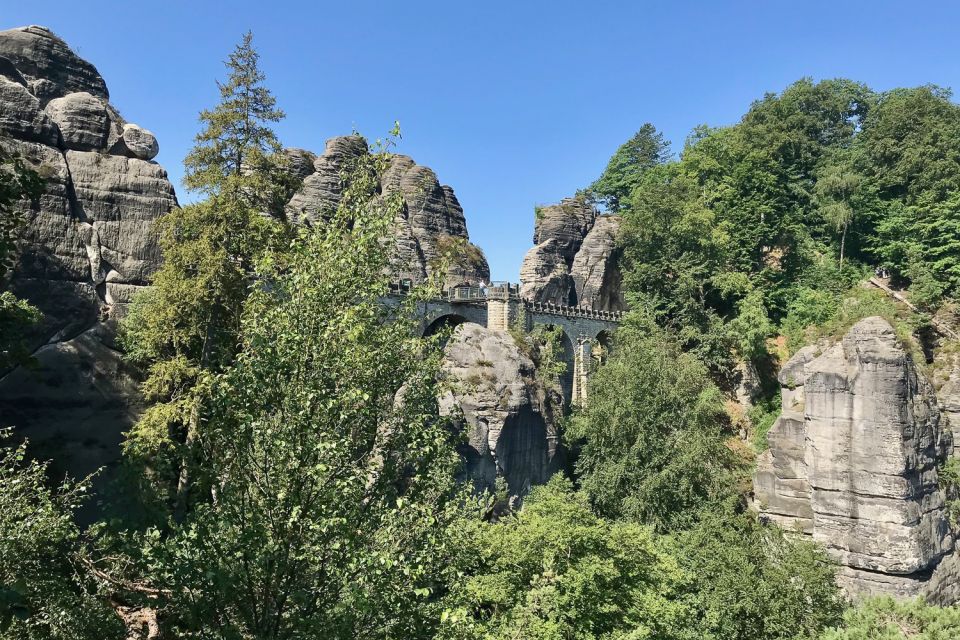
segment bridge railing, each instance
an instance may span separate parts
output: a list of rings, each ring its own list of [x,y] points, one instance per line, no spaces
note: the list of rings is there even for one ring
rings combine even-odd
[[[451,287],[443,292],[442,298],[451,302],[480,303],[489,300],[521,300],[526,310],[535,313],[550,314],[569,317],[576,317],[613,322],[621,322],[624,312],[599,310],[584,306],[573,306],[525,300],[520,297],[520,286],[507,282],[495,282],[485,286],[466,285]],[[403,295],[410,293],[414,286],[411,280],[406,279],[390,284],[390,294]]]
[[[614,322],[621,322],[623,315],[623,311],[611,311],[599,310],[584,306],[577,306],[559,305],[551,303],[538,302],[525,300],[524,303],[526,310],[535,313],[551,314],[569,317],[579,317],[598,320]]]

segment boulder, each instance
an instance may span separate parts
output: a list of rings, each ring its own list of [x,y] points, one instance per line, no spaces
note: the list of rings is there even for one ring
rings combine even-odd
[[[76,92],[85,92],[107,100],[109,96],[106,84],[94,66],[74,53],[65,42],[45,27],[32,25],[0,32],[0,56],[12,62],[23,77],[30,81],[43,81],[37,96],[42,101]]]
[[[525,256],[520,268],[521,294],[524,298],[538,302],[546,302],[563,305],[572,305],[575,301],[575,284],[568,266],[561,253],[556,247],[556,240],[550,238],[530,249]]]
[[[489,329],[470,322],[457,327],[445,347],[444,369],[454,385],[440,400],[441,413],[458,417],[466,435],[466,443],[460,448],[466,462],[465,475],[478,490],[493,489],[497,478],[504,477],[511,495],[523,496],[532,485],[543,483],[561,466],[562,456],[559,434],[543,386],[536,380],[534,363],[518,349],[510,333]]]
[[[59,144],[60,134],[57,125],[42,108],[39,100],[24,86],[5,77],[0,77],[0,137],[14,139],[26,142],[33,142],[54,147]]]
[[[50,101],[45,108],[46,112],[59,127],[65,148],[84,151],[102,150],[106,148],[112,124],[110,116],[104,101],[86,92],[76,92]]]
[[[158,142],[153,133],[137,125],[128,123],[123,125],[121,134],[111,149],[111,153],[141,160],[148,161],[152,160],[159,152]]]
[[[761,455],[754,481],[755,494],[761,514],[788,527],[794,527],[821,543],[841,567],[839,582],[851,595],[885,593],[900,597],[930,596],[930,582],[944,558],[954,553],[954,541],[944,508],[944,495],[938,483],[937,468],[952,451],[952,437],[941,422],[936,395],[886,320],[875,316],[858,322],[838,344],[806,348],[797,353],[781,370],[783,412],[768,434],[769,451]]]

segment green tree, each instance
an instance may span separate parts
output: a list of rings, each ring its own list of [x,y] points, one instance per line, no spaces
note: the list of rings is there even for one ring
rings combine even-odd
[[[433,341],[416,337],[413,308],[387,309],[380,300],[389,283],[389,244],[382,242],[401,206],[399,196],[375,198],[387,160],[385,152],[362,157],[333,218],[326,224],[303,229],[290,249],[266,254],[259,263],[259,282],[244,310],[240,334],[242,348],[234,363],[211,383],[208,406],[198,437],[199,464],[212,480],[212,501],[198,505],[167,538],[154,531],[146,536],[145,572],[153,585],[171,594],[162,607],[169,631],[177,638],[426,638],[439,615],[431,596],[455,565],[445,532],[463,499],[453,481],[457,460],[448,424],[438,419],[437,403],[440,350]]]
[[[149,373],[142,388],[151,404],[131,431],[124,449],[142,483],[143,494],[157,508],[166,503],[181,517],[188,501],[194,441],[212,376],[228,367],[236,355],[242,310],[253,282],[253,268],[261,256],[288,236],[282,224],[262,213],[293,187],[277,158],[279,145],[269,125],[283,116],[267,88],[248,32],[227,61],[228,80],[220,85],[221,103],[212,111],[203,111],[200,118],[204,126],[185,161],[187,186],[207,196],[203,201],[174,210],[157,222],[164,263],[153,279],[152,287],[136,299],[122,325],[122,340],[130,358],[146,367]]]
[[[25,221],[20,204],[23,200],[39,197],[44,183],[39,175],[18,158],[11,156],[0,146],[0,286],[4,285],[14,263],[16,238]],[[41,315],[37,309],[7,291],[0,291],[0,372],[23,361],[28,355],[24,347],[23,341],[29,329],[39,322]]]
[[[186,172],[184,182],[187,187],[215,199],[229,198],[278,214],[297,185],[291,178],[279,143],[270,124],[282,121],[286,114],[276,106],[276,99],[264,84],[266,77],[260,68],[259,55],[253,46],[253,34],[247,32],[225,63],[229,73],[226,82],[218,83],[220,102],[214,109],[201,111],[200,120],[203,128],[195,139],[195,145],[184,161]]]
[[[862,185],[863,177],[841,164],[833,164],[827,166],[818,176],[815,188],[816,199],[822,214],[827,223],[840,233],[839,266],[842,270],[847,233],[854,216],[854,208],[851,201]]]
[[[7,640],[95,640],[124,637],[121,621],[97,594],[97,586],[81,563],[84,551],[80,532],[73,520],[72,513],[82,500],[87,489],[86,483],[65,483],[49,489],[45,464],[26,460],[26,445],[10,447],[6,441],[10,433],[0,432],[0,638]]]
[[[876,597],[864,600],[845,612],[842,626],[826,631],[820,636],[821,640],[948,640],[960,636],[960,607],[940,607],[927,604],[919,599],[900,603],[889,597]]]
[[[617,212],[622,208],[644,173],[651,168],[668,160],[670,156],[670,144],[658,130],[650,123],[645,123],[632,138],[620,146],[609,161],[602,175],[587,190],[593,198],[600,202],[610,211]]]
[[[589,405],[572,416],[567,435],[572,442],[583,442],[576,468],[581,487],[603,517],[634,519],[663,531],[690,524],[710,504],[735,493],[737,477],[743,470],[741,460],[726,446],[721,396],[705,368],[693,355],[682,351],[676,340],[634,311],[619,328],[612,355],[591,379]]]
[[[586,495],[573,491],[570,482],[558,474],[546,485],[534,488],[519,510],[495,523],[474,522],[466,555],[474,566],[464,567],[470,576],[456,585],[448,597],[439,638],[453,640],[519,638],[534,640],[640,638],[678,639],[703,637],[689,624],[693,612],[680,597],[693,575],[680,568],[676,559],[665,552],[650,529],[636,523],[604,521],[591,511]]]
[[[694,578],[681,601],[692,613],[688,624],[699,630],[702,638],[721,640],[788,640],[816,638],[821,631],[839,622],[845,603],[835,582],[835,567],[818,545],[788,537],[778,527],[762,525],[751,513],[738,514],[728,503],[714,506],[692,529],[675,534],[672,538],[672,553],[678,560],[680,567]]]

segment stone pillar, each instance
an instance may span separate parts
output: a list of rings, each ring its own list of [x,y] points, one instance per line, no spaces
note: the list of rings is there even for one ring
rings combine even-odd
[[[510,299],[487,299],[487,327],[493,330],[506,331],[521,317],[522,305],[522,300],[512,298]]]
[[[587,338],[580,338],[575,349],[574,358],[572,404],[583,406],[587,403],[587,396],[588,382],[591,370],[592,362],[592,342]]]

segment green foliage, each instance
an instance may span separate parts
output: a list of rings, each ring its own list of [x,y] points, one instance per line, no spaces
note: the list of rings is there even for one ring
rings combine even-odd
[[[87,483],[73,484],[66,482],[53,489],[47,487],[46,465],[27,460],[25,445],[7,447],[8,432],[0,432],[0,638],[7,640],[97,640],[123,637],[123,628],[111,610],[97,595],[97,585],[90,580],[79,561],[83,550],[79,531],[72,518],[72,513],[86,493]]]
[[[23,199],[37,199],[42,192],[43,181],[38,173],[26,165],[21,158],[11,156],[0,146],[0,282],[3,281],[12,265],[13,252],[17,235],[25,220],[18,205]]]
[[[644,173],[651,168],[668,160],[670,155],[670,145],[651,123],[645,123],[632,138],[619,147],[608,163],[602,175],[587,190],[591,197],[613,212],[618,211],[636,187]]]
[[[840,79],[817,82],[802,80],[753,104],[737,125],[718,129],[698,128],[688,140],[680,160],[639,172],[629,196],[617,200],[625,222],[622,237],[627,298],[635,305],[653,309],[659,323],[674,330],[683,344],[717,372],[728,373],[735,361],[734,352],[762,358],[764,334],[787,320],[787,331],[826,321],[833,295],[848,290],[856,279],[866,275],[865,263],[887,268],[910,289],[910,296],[920,307],[932,310],[957,292],[960,278],[960,107],[950,102],[950,93],[932,86],[875,93],[858,83]],[[811,277],[825,274],[827,262],[833,262],[833,278]]]
[[[691,523],[707,505],[735,493],[737,478],[743,470],[743,461],[727,446],[722,432],[723,414],[720,392],[710,379],[706,368],[691,354],[683,352],[676,340],[635,311],[618,330],[616,343],[608,362],[596,372],[592,381],[590,403],[571,417],[567,436],[572,442],[583,441],[576,469],[582,487],[599,513],[606,517],[627,517],[650,525],[661,531]]]
[[[200,114],[205,128],[197,137],[197,144],[185,160],[187,185],[202,192],[208,199],[170,212],[156,223],[164,261],[149,290],[138,296],[121,325],[121,338],[129,358],[148,369],[143,391],[152,404],[129,433],[125,445],[125,460],[131,465],[148,509],[161,516],[171,507],[182,516],[193,484],[190,480],[194,439],[211,377],[231,364],[238,350],[241,314],[254,280],[254,268],[263,255],[288,241],[284,225],[261,213],[271,205],[266,199],[281,198],[291,187],[276,160],[279,146],[268,124],[282,117],[270,92],[262,86],[263,78],[249,32],[228,60],[229,80],[220,86],[222,101],[214,110]]]
[[[20,205],[24,199],[38,199],[43,187],[43,181],[37,172],[28,167],[20,158],[10,157],[0,146],[0,286],[4,283],[14,263],[16,238],[25,221]],[[24,347],[24,339],[31,328],[41,321],[41,313],[25,301],[16,299],[12,293],[0,291],[0,372],[14,365],[24,362],[29,355]]]
[[[17,299],[10,291],[2,291],[0,295],[0,372],[13,365],[26,362],[29,357],[29,352],[26,348],[24,341],[30,329],[41,321],[42,315],[37,309],[24,300]]]
[[[698,196],[696,182],[683,171],[681,165],[667,165],[648,171],[632,198],[632,206],[624,212],[623,237],[626,243],[623,260],[626,292],[632,307],[650,309],[660,324],[673,330],[686,348],[693,350],[703,361],[717,368],[728,366],[733,344],[720,312],[710,303],[724,291],[732,297],[750,285],[744,278],[732,280],[722,264],[730,241],[729,230]]]
[[[903,602],[899,602],[887,596],[870,598],[847,610],[843,618],[843,626],[825,632],[820,636],[820,640],[949,640],[960,637],[960,607],[939,607],[927,604],[919,599]]]
[[[767,434],[781,413],[781,396],[778,390],[773,396],[756,398],[748,411],[748,416],[753,427],[752,436],[752,443],[756,451],[761,452],[768,449]]]
[[[242,349],[233,364],[211,384],[207,411],[198,431],[198,466],[209,479],[212,499],[197,506],[168,537],[147,533],[145,565],[150,582],[172,593],[165,605],[167,624],[173,637],[279,638],[302,637],[347,638],[424,638],[439,614],[430,596],[452,568],[446,534],[461,499],[453,481],[457,461],[447,423],[437,419],[436,386],[441,358],[437,345],[416,336],[412,305],[397,312],[384,308],[379,299],[389,285],[387,246],[381,241],[398,213],[398,196],[370,203],[388,159],[385,152],[365,157],[343,196],[338,212],[327,224],[303,230],[289,250],[265,255],[260,262],[259,280],[270,284],[256,289],[248,300],[241,326]]]
[[[564,358],[564,341],[568,339],[565,335],[562,327],[556,326],[537,325],[528,335],[527,339],[533,346],[533,358],[537,368],[537,375],[549,385],[559,390],[561,380],[567,371],[567,364]]]
[[[201,111],[200,120],[204,128],[195,138],[196,145],[184,160],[186,172],[184,182],[188,188],[197,190],[205,195],[238,200],[248,206],[278,214],[297,186],[285,169],[287,165],[279,143],[270,125],[280,121],[286,116],[276,105],[276,99],[264,84],[265,76],[259,67],[259,55],[253,47],[253,34],[247,32],[225,63],[229,73],[226,82],[218,83],[221,101],[214,109]]]
[[[632,522],[606,522],[592,513],[585,495],[573,491],[570,482],[557,475],[547,485],[534,488],[519,511],[494,524],[475,522],[468,540],[469,577],[451,591],[438,638],[452,640],[518,638],[533,640],[640,638],[701,638],[690,625],[690,609],[679,595],[693,575],[679,567],[676,559],[665,553],[650,529]]]
[[[693,576],[693,583],[683,601],[694,613],[688,624],[700,630],[702,638],[722,640],[781,640],[813,638],[824,628],[838,623],[845,604],[834,580],[835,569],[821,549],[812,543],[789,538],[777,527],[761,525],[753,514],[737,514],[727,508],[717,508],[708,514],[692,529],[678,534],[673,539],[674,553],[683,569]]]
[[[825,338],[834,341],[838,340],[858,321],[871,316],[882,316],[897,330],[898,336],[907,348],[915,350],[915,340],[911,334],[925,320],[908,313],[881,291],[858,286],[841,293],[805,288],[800,288],[798,297],[788,306],[788,313],[783,322],[782,332],[787,338],[788,348],[791,354],[803,346]]]
[[[951,456],[948,460],[939,467],[938,472],[939,487],[943,490],[946,497],[946,509],[948,517],[954,530],[960,530],[960,458]]]

